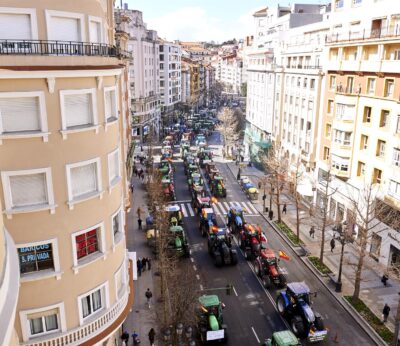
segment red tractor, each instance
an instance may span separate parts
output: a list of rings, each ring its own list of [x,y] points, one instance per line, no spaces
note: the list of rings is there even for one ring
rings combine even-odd
[[[260,255],[256,259],[254,264],[254,268],[256,275],[260,277],[265,288],[269,288],[273,282],[277,287],[283,288],[286,286],[287,282],[286,276],[282,272],[278,265],[279,260],[272,249],[267,248],[260,251]]]
[[[264,245],[263,243],[266,243],[266,239],[262,232],[260,226],[245,223],[242,229],[239,234],[239,239],[240,247],[244,252],[246,260],[251,260],[255,259],[259,256],[260,252]]]

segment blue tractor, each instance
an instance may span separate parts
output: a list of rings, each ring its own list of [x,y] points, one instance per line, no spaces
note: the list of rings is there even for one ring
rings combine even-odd
[[[243,227],[245,223],[244,217],[244,213],[243,209],[239,206],[234,206],[229,209],[227,216],[227,225],[230,229],[233,234],[239,234],[243,229]]]
[[[295,335],[300,338],[305,339],[311,343],[325,340],[327,336],[327,331],[324,325],[323,320],[321,315],[317,313],[311,308],[310,289],[304,282],[295,282],[287,284],[286,290],[281,291],[277,298],[277,309],[282,316],[288,321]]]

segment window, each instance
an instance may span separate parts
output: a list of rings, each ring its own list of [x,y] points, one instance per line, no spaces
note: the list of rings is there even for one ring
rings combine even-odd
[[[32,272],[36,272],[44,270],[54,270],[53,254],[52,243],[47,243],[39,245],[24,247],[20,247],[17,249],[18,253],[20,268],[20,273],[23,274]]]
[[[82,234],[75,236],[75,244],[78,262],[81,258],[83,258],[99,251],[99,238],[98,234],[100,231],[99,227],[88,231]]]
[[[21,212],[27,212],[44,209],[50,209],[54,212],[54,198],[52,184],[51,170],[49,167],[45,169],[41,169],[22,171],[17,171],[1,172],[5,201],[6,213]]]
[[[400,115],[397,115],[396,131],[396,133],[400,133]]]
[[[308,101],[308,111],[313,111],[314,102],[312,101]]]
[[[365,163],[364,163],[360,161],[358,163],[357,172],[357,176],[364,176],[365,174]]]
[[[122,209],[120,208],[111,218],[111,225],[113,244],[114,246],[122,239],[124,223]]]
[[[325,137],[329,138],[331,135],[331,131],[332,127],[331,124],[326,124],[325,131]]]
[[[300,87],[301,85],[301,77],[298,77],[297,80],[297,87]]]
[[[368,136],[365,135],[361,135],[360,151],[361,150],[367,150],[368,146]]]
[[[393,96],[394,88],[394,80],[392,79],[386,79],[385,82],[384,97],[391,97]]]
[[[399,199],[400,197],[400,183],[396,181],[392,180],[390,180],[389,185],[388,191],[390,195]]]
[[[376,80],[375,78],[368,78],[367,87],[367,92],[369,95],[373,95],[375,94],[375,90]]]
[[[389,113],[390,115],[389,111],[385,110],[382,110],[381,112],[380,123],[380,127],[387,127],[387,126],[389,122]]]
[[[110,122],[116,120],[117,120],[118,116],[117,101],[116,96],[116,90],[115,86],[110,88],[104,88],[104,96],[105,114],[105,118],[106,122]]]
[[[376,168],[374,168],[373,175],[373,183],[376,184],[380,184],[382,180],[382,171]]]
[[[336,106],[336,118],[338,119],[342,119],[344,118],[346,106],[343,104],[337,103]]]
[[[91,292],[85,295],[80,297],[80,303],[81,321],[90,316],[103,309],[107,306],[106,302],[106,298],[107,292],[106,286],[101,286],[103,287],[98,288]]]
[[[315,79],[310,79],[310,89],[313,90],[315,89]]]
[[[67,165],[67,178],[68,186],[69,202],[70,204],[75,201],[84,200],[88,198],[93,197],[101,193],[102,185],[101,187],[100,164],[100,159],[94,159],[83,162]]]
[[[349,164],[348,160],[346,160],[340,157],[332,155],[332,168],[344,172],[348,172],[349,168]]]
[[[351,132],[346,132],[338,130],[335,130],[335,134],[334,141],[339,144],[341,145],[348,146],[351,144]]]
[[[116,298],[119,299],[124,295],[122,294],[126,291],[127,279],[127,274],[126,265],[124,261],[117,271],[114,275],[115,278]]]
[[[38,40],[36,10],[27,8],[20,8],[2,7],[0,15],[0,36],[3,40],[5,39],[16,40]]]
[[[366,106],[364,107],[363,118],[363,122],[366,123],[371,123],[371,118],[372,108],[370,107]]]
[[[58,319],[57,314],[52,313],[52,314],[44,316],[38,317],[33,317],[31,318],[28,316],[29,323],[30,327],[30,331],[31,335],[45,334],[51,332],[58,331],[59,327],[58,326]]]
[[[328,100],[327,113],[330,114],[333,112],[334,102],[333,100]]]
[[[24,134],[27,136],[31,136],[37,133],[46,132],[48,131],[44,92],[5,92],[0,94],[0,135]]]
[[[381,140],[378,140],[377,144],[376,155],[377,156],[383,158],[385,154],[385,150],[386,142]]]
[[[47,29],[47,36],[49,40],[65,41],[78,42],[86,42],[85,28],[84,21],[84,15],[79,13],[57,11],[49,10],[45,10],[46,21]]]
[[[330,154],[330,148],[328,147],[324,147],[323,156],[323,160],[329,160]]]
[[[393,165],[398,166],[396,167],[400,167],[400,149],[398,148],[394,148],[393,155],[393,162],[392,160]]]
[[[110,187],[116,185],[114,184],[118,183],[121,177],[120,163],[120,159],[119,150],[117,147],[117,149],[108,155],[108,165],[109,179],[109,183]]]
[[[335,89],[336,85],[336,76],[330,76],[330,80],[329,84],[330,83],[329,85],[331,90]]]

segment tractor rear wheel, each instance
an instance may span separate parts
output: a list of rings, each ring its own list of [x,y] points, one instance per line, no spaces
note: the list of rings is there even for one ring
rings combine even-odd
[[[282,295],[279,295],[276,302],[278,312],[282,315],[284,315],[286,311],[286,308],[284,299]]]
[[[244,252],[244,256],[247,261],[249,261],[251,258],[251,251],[249,249],[245,249]]]
[[[283,274],[279,274],[278,279],[279,277],[279,286],[282,288],[286,287],[287,281],[286,276]]]
[[[256,263],[254,265],[254,271],[256,275],[256,276],[260,276],[261,272],[260,264],[257,260]]]
[[[305,336],[306,332],[306,327],[301,317],[297,315],[293,317],[291,321],[291,326],[293,331],[296,336],[301,338]]]
[[[222,258],[220,253],[216,252],[214,254],[214,263],[216,267],[221,267],[223,263]]]
[[[271,285],[271,280],[269,276],[267,275],[263,275],[265,276],[261,276],[263,277],[261,278],[263,286],[267,289],[269,289]]]
[[[240,248],[243,250],[245,250],[245,244],[242,238],[240,238]]]
[[[325,330],[324,324],[323,320],[321,316],[316,316],[314,323],[316,328],[318,331],[322,331]]]
[[[232,265],[236,265],[238,262],[237,252],[236,251],[232,251],[231,249],[231,263]]]

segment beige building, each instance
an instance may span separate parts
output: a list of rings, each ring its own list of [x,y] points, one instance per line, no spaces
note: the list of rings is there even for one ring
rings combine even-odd
[[[129,108],[127,63],[129,56],[120,49],[128,36],[119,28],[116,43],[114,35],[113,0],[60,1],[2,0],[0,11],[0,192],[7,248],[12,246],[8,233],[14,240],[19,261],[20,282],[14,329],[21,345],[115,345],[119,337],[120,327],[130,309],[132,301],[132,267],[127,257],[125,242],[126,214],[130,199],[124,161],[130,145],[127,141]],[[0,288],[0,313],[4,295],[3,284]],[[18,292],[18,283],[14,283],[14,293]],[[14,277],[18,269],[14,266]]]

